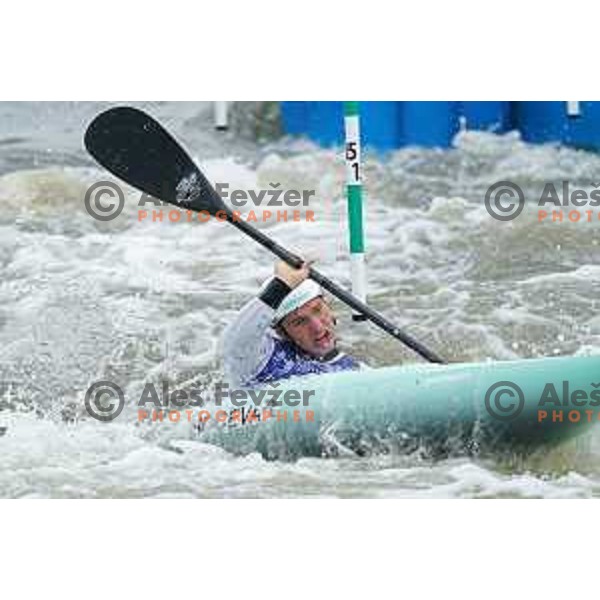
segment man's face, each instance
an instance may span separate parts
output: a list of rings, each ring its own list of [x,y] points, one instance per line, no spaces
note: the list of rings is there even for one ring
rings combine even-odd
[[[336,343],[334,316],[331,309],[321,296],[310,301],[283,319],[281,323],[284,330],[294,343],[307,353],[316,357],[322,357],[334,350]]]

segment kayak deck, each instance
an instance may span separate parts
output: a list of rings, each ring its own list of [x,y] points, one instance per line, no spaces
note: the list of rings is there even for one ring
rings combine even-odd
[[[294,459],[304,456],[337,456],[349,453],[361,455],[394,452],[409,453],[418,450],[433,456],[512,453],[527,454],[544,446],[555,445],[588,429],[600,419],[600,356],[547,358],[500,362],[440,365],[422,364],[295,378],[281,382],[277,388],[282,394],[287,391],[312,392],[308,406],[261,407],[255,411],[259,418],[243,423],[209,424],[200,434],[200,440],[219,445],[236,454],[259,452],[267,459]]]

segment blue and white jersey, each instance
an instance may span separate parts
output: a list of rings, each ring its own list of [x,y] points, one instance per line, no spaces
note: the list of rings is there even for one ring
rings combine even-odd
[[[290,341],[279,337],[271,326],[276,307],[266,304],[262,296],[250,301],[242,308],[235,321],[229,325],[225,331],[222,342],[222,351],[226,376],[232,386],[237,388],[254,387],[269,382],[296,376],[360,369],[362,365],[353,357],[338,351],[332,356],[319,359],[308,355]]]
[[[248,381],[247,386],[255,386],[280,379],[311,374],[320,374],[337,371],[358,369],[359,365],[355,359],[341,352],[337,352],[327,360],[320,360],[309,356],[299,350],[297,346],[290,341],[274,338],[274,342],[272,352],[267,362],[257,374]]]

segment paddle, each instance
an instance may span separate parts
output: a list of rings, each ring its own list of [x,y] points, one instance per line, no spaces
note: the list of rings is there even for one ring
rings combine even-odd
[[[85,134],[84,143],[90,154],[109,171],[132,186],[156,198],[184,209],[198,212],[205,211],[214,216],[218,213],[231,224],[292,266],[300,267],[303,261],[260,231],[240,219],[235,219],[232,212],[177,141],[153,118],[141,111],[130,107],[116,107],[99,114],[89,126]],[[373,309],[311,267],[308,275],[322,287],[427,360],[436,363],[445,363],[440,357],[394,325]]]

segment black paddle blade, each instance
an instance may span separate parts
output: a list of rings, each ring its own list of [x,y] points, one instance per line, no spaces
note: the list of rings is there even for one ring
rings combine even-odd
[[[132,186],[156,198],[183,208],[196,211],[206,210],[213,215],[218,211],[227,210],[221,198],[176,140],[152,117],[140,110],[130,107],[116,107],[103,112],[94,119],[87,129],[84,139],[86,149],[100,164],[113,174]]]

